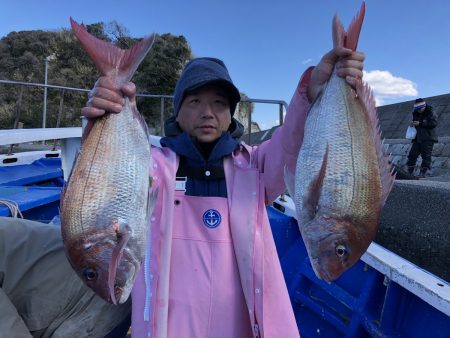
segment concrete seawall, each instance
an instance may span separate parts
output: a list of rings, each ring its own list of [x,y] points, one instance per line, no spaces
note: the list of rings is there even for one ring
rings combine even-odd
[[[380,125],[384,137],[388,139],[403,139],[408,125],[412,118],[412,113],[414,100],[377,107]],[[450,136],[450,94],[445,94],[436,96],[424,98],[427,103],[432,106],[437,118],[438,124],[436,128],[437,134],[440,137]]]
[[[432,156],[432,168],[428,178],[431,180],[438,180],[449,181],[450,175],[450,137],[439,137],[439,142],[434,144]],[[411,147],[411,141],[406,139],[386,139],[384,143],[388,146],[388,150],[391,154],[391,158],[393,163],[405,169],[406,167],[407,156]],[[416,164],[416,174],[419,172],[420,164],[422,160],[420,156],[419,157]]]
[[[444,182],[420,180],[421,181],[396,181],[393,189],[382,212],[381,221],[375,242],[383,246],[428,271],[445,280],[450,282],[450,182]]]

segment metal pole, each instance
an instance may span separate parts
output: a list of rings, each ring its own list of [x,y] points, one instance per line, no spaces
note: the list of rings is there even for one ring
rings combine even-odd
[[[252,130],[251,132],[252,126],[252,118],[251,113],[252,115],[251,108],[251,102],[249,101],[247,102],[248,114],[248,144],[251,145],[251,136]]]
[[[282,125],[283,123],[283,106],[280,102],[279,107],[279,125]]]
[[[44,92],[44,96],[43,111],[43,115],[42,128],[46,128],[46,122],[47,104],[47,86],[48,68],[48,57],[46,57],[45,60],[45,66],[44,85],[45,83]]]
[[[164,97],[161,97],[160,115],[160,135],[163,136],[164,136]]]

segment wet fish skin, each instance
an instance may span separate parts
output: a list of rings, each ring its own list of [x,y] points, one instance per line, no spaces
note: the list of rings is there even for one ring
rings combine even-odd
[[[375,237],[382,209],[394,181],[388,157],[383,147],[378,129],[378,121],[373,97],[369,87],[361,82],[357,84],[356,92],[333,70],[331,77],[320,95],[310,109],[305,125],[304,140],[298,156],[294,184],[289,190],[294,198],[298,223],[311,263],[317,277],[330,282],[338,278],[341,274],[358,261]],[[333,22],[333,37],[335,44],[355,50],[365,10],[364,2],[346,34],[337,16]]]
[[[151,155],[147,127],[142,117],[130,104],[126,97],[124,107],[119,114],[108,113],[95,120],[83,136],[82,145],[61,200],[61,227],[66,253],[70,263],[81,279],[101,297],[110,303],[124,303],[128,298],[145,254],[148,223],[156,195],[149,196],[151,181],[149,170]],[[75,34],[102,74],[111,77],[119,86],[130,79],[137,67],[149,50],[153,42],[154,36],[148,37],[126,51],[91,36],[83,27],[72,21],[72,28]]]

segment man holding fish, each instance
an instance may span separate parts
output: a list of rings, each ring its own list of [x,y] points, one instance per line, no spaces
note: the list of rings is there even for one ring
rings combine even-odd
[[[311,105],[320,94],[336,67],[336,74],[353,87],[362,76],[364,54],[339,45],[325,54],[318,65],[305,71],[301,77],[289,106],[284,124],[273,134],[272,139],[254,148],[238,142],[243,128],[232,116],[240,98],[239,91],[234,85],[224,63],[217,58],[195,58],[186,65],[178,81],[174,94],[174,114],[165,124],[166,136],[161,139],[160,146],[151,146],[151,161],[152,191],[158,191],[154,209],[148,224],[150,233],[146,255],[132,290],[132,333],[134,337],[299,337],[298,330],[278,259],[265,207],[286,190],[284,179],[284,168],[295,174],[297,156],[303,141],[305,121]],[[134,83],[128,82],[119,85],[108,76],[101,76],[95,85],[86,106],[81,113],[92,121],[107,114],[120,114],[127,101],[137,112]]]

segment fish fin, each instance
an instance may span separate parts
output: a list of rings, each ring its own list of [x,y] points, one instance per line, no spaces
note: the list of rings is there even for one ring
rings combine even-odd
[[[73,172],[74,172],[74,168],[77,163],[77,160],[81,150],[79,148],[75,155],[75,157],[73,161],[73,166],[72,164],[71,170],[66,181],[64,181],[63,187],[62,187],[60,195],[60,201],[59,214],[61,214],[61,210],[63,210],[63,203],[64,199],[67,189],[69,183]]]
[[[87,138],[90,132],[91,131],[94,124],[93,119],[87,119],[87,123],[83,130],[81,141],[81,144],[85,143],[84,142]]]
[[[393,175],[393,169],[392,162],[386,148],[385,148],[380,129],[378,115],[376,109],[376,105],[372,90],[371,90],[370,86],[365,83],[360,79],[357,79],[356,84],[356,90],[357,96],[364,108],[369,120],[371,127],[371,135],[374,142],[380,172],[382,191],[382,206],[384,205],[395,181],[395,175]]]
[[[104,76],[109,76],[117,81],[118,84],[120,85],[130,80],[133,74],[150,49],[153,43],[155,38],[154,34],[146,37],[137,43],[133,45],[130,49],[124,50],[115,46],[111,43],[98,39],[89,33],[84,26],[80,25],[70,17],[70,21],[73,33],[92,60],[100,73]]]
[[[284,168],[284,179],[287,191],[291,198],[294,198],[295,190],[295,175],[289,171],[288,167],[286,165]]]
[[[147,122],[145,120],[144,116],[138,111],[136,106],[133,106],[131,110],[132,110],[133,117],[137,120],[140,126],[141,126],[145,133],[147,141],[148,140],[149,140],[150,135],[151,135],[149,130]],[[151,146],[150,141],[148,141],[148,145],[149,147]],[[129,100],[129,99],[125,97],[125,100]]]
[[[333,36],[333,43],[335,48],[341,46],[355,51],[357,47],[358,42],[361,29],[365,14],[365,2],[363,2],[361,6],[360,10],[357,14],[353,19],[346,32],[341,21],[340,20],[337,15],[334,16],[332,28]]]
[[[108,272],[108,285],[110,293],[111,300],[113,304],[117,304],[117,300],[115,296],[115,291],[114,284],[116,276],[117,269],[123,253],[124,248],[125,248],[128,241],[131,237],[131,233],[132,231],[128,224],[122,224],[118,223],[114,225],[117,238],[117,243],[112,252]]]
[[[307,195],[303,198],[303,204],[304,208],[308,211],[308,220],[313,219],[317,211],[317,206],[318,206],[321,194],[327,166],[328,163],[329,147],[328,143],[327,143],[320,170],[311,182],[309,188]]]
[[[67,188],[67,182],[64,182],[64,184],[61,190],[60,195],[60,203],[59,207],[58,214],[61,215],[61,210],[63,210],[63,204],[64,198]]]
[[[157,189],[151,191],[149,194],[148,198],[147,211],[147,219],[151,219],[150,218],[153,213],[154,208],[156,203],[157,197],[159,193],[159,188],[155,188]]]

